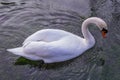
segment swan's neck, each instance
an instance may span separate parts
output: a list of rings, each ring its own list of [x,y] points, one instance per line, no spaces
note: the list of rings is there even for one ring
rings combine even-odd
[[[84,37],[84,38],[87,42],[89,44],[94,45],[95,41],[94,37],[92,35],[89,31],[88,29],[88,25],[92,23],[95,24],[97,24],[95,19],[88,19],[84,21],[82,25],[82,33]]]

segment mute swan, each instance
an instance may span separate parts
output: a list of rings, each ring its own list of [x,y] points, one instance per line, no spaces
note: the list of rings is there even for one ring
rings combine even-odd
[[[104,38],[106,37],[107,29],[107,24],[101,19],[96,17],[92,17],[85,20],[82,25],[82,33],[84,37],[84,38],[78,36],[69,32],[63,30],[53,29],[44,29],[36,32],[30,36],[23,42],[23,46],[21,47],[9,49],[6,50],[14,54],[19,55],[31,60],[42,60],[46,63],[50,63],[59,62],[71,59],[76,57],[80,55],[87,50],[94,46],[95,42],[95,40],[93,36],[91,34],[88,29],[88,25],[92,23],[92,24],[96,24],[101,31]]]

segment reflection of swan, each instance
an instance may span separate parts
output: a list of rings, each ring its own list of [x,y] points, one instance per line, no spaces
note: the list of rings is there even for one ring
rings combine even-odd
[[[46,63],[51,63],[63,61],[71,59],[76,57],[83,53],[85,51],[94,46],[95,42],[94,38],[91,34],[88,29],[88,25],[91,23],[96,24],[101,31],[103,37],[107,37],[105,35],[107,32],[107,26],[105,22],[101,19],[96,17],[92,17],[85,20],[82,25],[82,31],[84,38],[82,38],[78,36],[68,32],[62,30],[54,29],[45,29],[38,31],[27,38],[24,42],[22,47],[15,48],[11,49],[7,49],[7,51],[12,52],[14,54],[19,55],[32,60],[42,60]]]

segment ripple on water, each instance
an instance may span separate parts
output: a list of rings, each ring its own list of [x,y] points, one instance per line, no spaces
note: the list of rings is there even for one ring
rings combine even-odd
[[[0,8],[0,10],[4,9],[2,13],[2,11],[0,11],[0,42],[2,42],[0,46],[1,49],[6,48],[4,49],[20,46],[22,45],[22,43],[26,37],[40,29],[51,28],[63,29],[64,30],[69,31],[78,35],[81,35],[80,31],[82,22],[86,17],[87,16],[82,16],[77,12],[76,12],[73,10],[55,9],[50,10],[50,8],[44,9],[48,6],[41,4],[43,5],[35,6],[39,4],[33,4],[30,2],[24,2],[26,3],[22,6],[18,5],[18,4],[14,6]],[[30,71],[32,70],[25,71],[25,73],[28,73],[27,76],[31,77],[33,79],[39,79],[40,77],[47,80],[49,78],[56,80],[64,79],[73,80],[71,79],[77,80],[79,79],[86,80],[88,76],[92,76],[90,74],[95,67],[96,69],[96,66],[94,66],[96,58],[97,56],[95,51],[94,53],[91,49],[91,51],[89,51],[81,57],[74,59],[71,61],[55,64],[53,64],[51,68],[47,68],[43,67],[41,71],[34,70]],[[50,67],[51,65],[47,64],[49,65],[46,64],[46,66]],[[18,71],[20,71],[16,69],[16,73]],[[24,79],[26,77],[24,77],[20,79]],[[43,1],[41,0],[36,0],[39,1]],[[92,53],[92,55],[90,54],[88,53]],[[29,5],[32,4],[31,6]],[[11,56],[6,56],[9,57]],[[26,75],[26,74],[22,74],[25,75]],[[6,53],[5,55],[7,55]],[[24,73],[24,71],[22,72]],[[20,73],[22,73],[21,71]],[[15,74],[14,72],[13,74]],[[5,67],[5,64],[4,65]],[[24,70],[24,67],[23,68]],[[19,75],[19,72],[18,73]]]

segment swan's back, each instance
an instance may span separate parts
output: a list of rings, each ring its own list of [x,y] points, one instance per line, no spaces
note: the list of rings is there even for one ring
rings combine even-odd
[[[27,38],[24,42],[25,43],[31,41],[43,41],[47,42],[56,41],[62,38],[70,35],[71,36],[72,35],[76,36],[75,35],[69,32],[63,31],[65,30],[51,29],[45,29],[38,31],[33,34]]]

